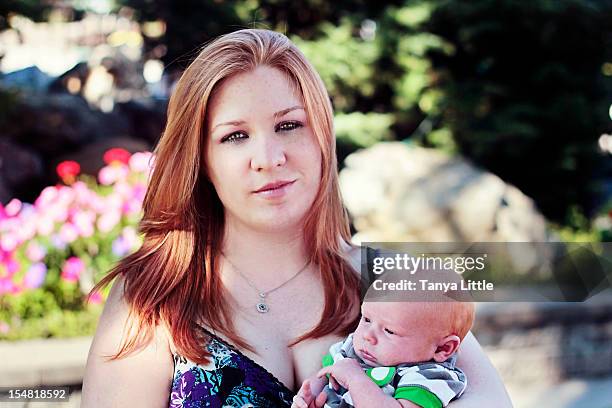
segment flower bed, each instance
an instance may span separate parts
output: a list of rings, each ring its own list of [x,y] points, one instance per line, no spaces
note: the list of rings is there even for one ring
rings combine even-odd
[[[14,199],[5,206],[0,205],[0,339],[18,339],[38,337],[65,337],[92,334],[109,288],[101,293],[94,293],[87,303],[86,296],[97,281],[121,258],[138,248],[141,242],[137,229],[153,157],[149,152],[130,153],[122,149],[111,149],[104,154],[105,165],[96,177],[79,175],[80,165],[72,161],[61,162],[56,170],[63,183],[45,188],[32,205]]]

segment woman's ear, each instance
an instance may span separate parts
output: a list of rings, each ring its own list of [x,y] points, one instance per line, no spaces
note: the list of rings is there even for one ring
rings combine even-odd
[[[433,357],[434,360],[439,363],[443,362],[450,358],[458,349],[461,341],[457,335],[450,335],[445,337],[438,342],[436,350]]]

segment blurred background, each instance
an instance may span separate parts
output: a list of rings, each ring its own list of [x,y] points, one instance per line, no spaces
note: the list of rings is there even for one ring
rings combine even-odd
[[[150,154],[163,129],[168,98],[178,77],[207,40],[239,28],[266,28],[283,32],[296,43],[317,69],[326,84],[334,106],[342,192],[351,216],[354,241],[402,241],[609,242],[612,233],[612,0],[485,0],[305,1],[298,3],[284,0],[186,1],[118,0],[4,0],[0,5],[0,357],[0,386],[70,385],[74,397],[64,406],[78,406],[85,358],[107,292],[97,293],[87,303],[83,295],[121,258],[140,245],[137,227],[149,171],[155,160]],[[500,372],[517,407],[612,407],[612,295],[604,290],[587,302],[571,304],[479,304],[475,333]]]

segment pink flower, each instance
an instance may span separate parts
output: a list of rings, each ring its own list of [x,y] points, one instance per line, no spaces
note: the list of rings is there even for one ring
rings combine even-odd
[[[47,216],[54,220],[55,222],[62,223],[66,221],[68,217],[68,212],[69,204],[59,203],[54,204],[56,205],[52,205],[46,208],[45,212]]]
[[[35,201],[35,206],[39,208],[44,208],[49,204],[54,201],[58,194],[58,189],[54,186],[51,186],[44,188],[39,196]]]
[[[88,304],[100,304],[103,302],[103,298],[99,291],[94,291],[88,299]]]
[[[91,191],[85,183],[81,181],[77,181],[70,187],[72,187],[78,201],[82,203],[86,203],[88,200],[91,193]]]
[[[63,279],[69,282],[77,282],[81,273],[84,271],[85,265],[83,261],[79,258],[74,256],[67,259],[62,269],[61,276]]]
[[[71,223],[67,223],[62,225],[60,229],[59,234],[62,240],[67,243],[70,243],[76,240],[79,236],[78,231]]]
[[[129,174],[129,170],[127,166],[122,164],[117,164],[110,166],[106,166],[101,169],[98,174],[98,179],[101,184],[106,185],[111,185],[118,181],[126,178]]]
[[[125,202],[122,208],[122,213],[127,215],[136,214],[140,212],[142,208],[142,204],[140,201],[131,199]]]
[[[77,195],[73,188],[66,186],[61,186],[59,189],[59,193],[57,199],[57,206],[67,213],[67,208],[72,205],[74,201],[77,197]]]
[[[48,236],[54,231],[55,225],[54,221],[50,218],[46,216],[44,216],[39,219],[38,226],[38,233],[42,236]]]
[[[114,240],[112,244],[112,253],[119,257],[122,257],[134,250],[139,243],[138,235],[133,227],[128,226],[123,228],[122,232],[117,239]]]
[[[128,245],[123,237],[124,236],[120,236],[112,242],[112,252],[115,256],[119,257],[123,257],[124,256],[128,253],[130,249],[129,244]]]
[[[12,234],[9,232],[1,234],[3,235],[0,238],[0,248],[6,252],[10,252],[14,250],[18,244],[17,238],[15,234]]]
[[[10,276],[14,275],[15,273],[19,271],[20,267],[16,260],[12,259],[9,259],[6,263],[6,267]]]
[[[36,233],[36,226],[34,222],[32,222],[32,219],[29,219],[23,223],[21,227],[17,232],[19,241],[21,242],[25,242],[29,241],[34,238],[34,237]]]
[[[33,262],[38,262],[42,260],[45,256],[47,251],[45,247],[41,245],[34,241],[31,241],[26,248],[26,255],[29,260]]]
[[[152,153],[148,152],[135,152],[130,158],[129,162],[129,166],[132,171],[142,173],[150,171],[151,163]]]
[[[90,208],[94,210],[96,213],[101,214],[105,213],[107,209],[106,202],[105,198],[98,195],[93,195],[90,200],[89,204]]]
[[[10,328],[10,327],[6,322],[2,321],[0,321],[0,334],[6,334],[9,332]],[[0,293],[2,293],[1,290]]]
[[[44,282],[47,272],[47,268],[45,264],[40,262],[32,264],[28,270],[24,279],[24,286],[27,288],[32,289],[40,287]]]
[[[65,249],[67,245],[65,241],[63,240],[59,234],[53,234],[51,237],[51,242],[54,247],[61,250]]]
[[[57,165],[56,170],[57,173],[64,183],[68,184],[72,184],[75,180],[77,175],[79,174],[81,169],[79,163],[71,160],[67,160],[62,162]]]
[[[10,217],[16,216],[19,212],[20,211],[22,206],[22,202],[19,199],[13,198],[6,206],[4,209],[5,213]]]
[[[142,183],[138,183],[134,185],[132,195],[133,193],[133,198],[143,203],[146,192],[147,186]]]
[[[122,148],[111,148],[104,153],[103,158],[104,162],[109,165],[117,162],[127,164],[130,159],[131,153],[126,150]]]
[[[93,224],[96,218],[95,214],[91,211],[76,211],[73,216],[72,220],[76,228],[81,236],[86,237],[92,236],[94,232],[94,228]]]
[[[97,226],[100,231],[104,233],[108,233],[118,224],[120,220],[120,215],[116,212],[111,210],[99,217],[97,222]]]
[[[3,294],[7,293],[12,294],[18,292],[19,290],[14,283],[11,278],[12,277],[3,277],[5,278],[0,278],[0,295]]]
[[[109,185],[113,184],[116,178],[116,174],[112,168],[110,167],[104,167],[99,171],[98,175],[98,179],[101,185]]]

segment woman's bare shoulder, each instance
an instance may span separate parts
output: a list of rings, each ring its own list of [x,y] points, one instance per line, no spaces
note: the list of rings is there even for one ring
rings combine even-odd
[[[130,325],[129,307],[124,298],[124,281],[117,277],[111,290],[99,322],[89,353],[83,385],[82,407],[148,406],[155,407],[167,406],[174,367],[167,331],[161,327],[156,328],[150,341],[125,357],[115,360],[109,360],[108,357],[117,353]]]
[[[347,257],[347,259],[357,274],[359,274],[361,269],[361,250],[360,246],[349,243],[342,241],[341,245],[343,250]]]

